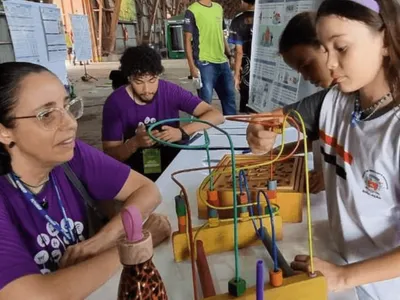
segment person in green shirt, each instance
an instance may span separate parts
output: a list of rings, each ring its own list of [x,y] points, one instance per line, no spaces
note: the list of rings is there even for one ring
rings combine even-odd
[[[232,115],[236,114],[236,108],[234,82],[229,63],[230,56],[230,50],[227,42],[224,36],[225,25],[223,17],[223,8],[217,3],[207,0],[200,0],[190,5],[185,14],[185,23],[184,27],[185,37],[185,49],[192,78],[200,78],[202,84],[198,92],[199,98],[211,104],[214,88],[220,100],[224,115]]]

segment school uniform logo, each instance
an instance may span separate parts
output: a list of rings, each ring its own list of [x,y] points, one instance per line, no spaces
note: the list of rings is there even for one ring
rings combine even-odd
[[[381,199],[381,197],[380,192],[388,189],[388,186],[386,178],[381,174],[373,170],[368,170],[364,172],[363,177],[364,182],[365,186],[363,193],[367,194],[375,198],[380,199]]]

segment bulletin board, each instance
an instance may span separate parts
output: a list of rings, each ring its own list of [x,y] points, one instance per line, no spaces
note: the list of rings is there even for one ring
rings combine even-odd
[[[250,74],[250,96],[248,106],[252,109],[259,112],[266,111],[270,111],[295,102],[320,90],[303,79],[297,71],[290,68],[283,60],[278,51],[280,37],[282,32],[290,19],[298,13],[305,11],[315,11],[322,0],[256,0],[254,16],[252,46],[252,52]]]
[[[73,39],[75,55],[78,61],[86,61],[92,59],[92,46],[88,16],[86,15],[70,14],[72,29],[74,39]]]
[[[60,10],[56,5],[50,4],[35,3],[21,0],[5,0],[3,3],[7,21],[12,41],[16,61],[25,62],[29,62],[42,65],[51,71],[62,81],[64,85],[68,84],[66,67],[65,62],[67,55],[67,51],[64,32],[64,28],[62,23]]]

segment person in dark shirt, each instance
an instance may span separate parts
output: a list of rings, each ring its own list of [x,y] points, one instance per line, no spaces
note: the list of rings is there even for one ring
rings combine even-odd
[[[235,87],[240,93],[240,112],[243,113],[248,112],[247,106],[249,98],[249,84],[250,72],[251,50],[253,26],[254,10],[254,6],[255,0],[242,0],[242,12],[235,16],[230,26],[229,43],[234,44],[235,46],[235,64],[234,69],[235,77],[234,75]]]

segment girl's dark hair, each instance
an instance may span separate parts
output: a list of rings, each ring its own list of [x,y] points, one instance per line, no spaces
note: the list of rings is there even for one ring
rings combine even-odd
[[[384,64],[385,75],[390,87],[394,100],[400,105],[400,17],[400,2],[395,0],[376,0],[380,8],[380,14],[362,5],[350,0],[325,0],[318,9],[317,15],[317,19],[324,16],[333,15],[356,21],[363,22],[373,30],[377,32],[382,32],[384,29],[384,41],[388,51],[388,56],[385,57]]]
[[[319,48],[320,44],[317,38],[315,24],[316,12],[306,11],[295,15],[288,23],[282,33],[280,38],[279,45],[279,53],[281,54],[285,53],[289,51],[294,47],[298,45],[307,45]]]
[[[7,128],[11,128],[15,125],[12,113],[18,101],[18,93],[21,87],[22,80],[27,76],[33,73],[50,72],[49,70],[42,66],[30,63],[22,62],[8,62],[0,64],[0,123]],[[5,148],[4,144],[0,143],[0,175],[8,174],[11,170],[11,160],[10,156]]]
[[[129,76],[138,77],[146,75],[151,75],[155,76],[159,75],[163,73],[164,69],[161,62],[161,57],[158,52],[147,45],[144,44],[139,46],[127,48],[123,54],[120,60],[121,67],[120,68],[122,73],[124,77],[128,78]]]

